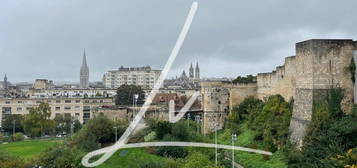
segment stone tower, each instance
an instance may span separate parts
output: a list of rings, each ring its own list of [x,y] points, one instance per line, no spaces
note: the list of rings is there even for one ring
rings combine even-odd
[[[189,77],[190,79],[194,79],[194,69],[192,65],[192,62],[189,69]]]
[[[351,79],[351,73],[347,70],[351,62],[355,48],[355,42],[351,40],[328,40],[315,39],[306,41],[296,44],[296,71],[295,78],[296,84],[294,100],[294,104],[292,118],[290,123],[291,139],[299,148],[303,145],[303,137],[304,139],[306,129],[311,121],[313,113],[314,104],[321,100],[326,96],[329,89],[334,88],[342,88],[344,91],[344,98],[341,103],[342,108],[345,112],[349,111],[351,105],[353,101],[353,83]]]
[[[80,88],[89,88],[89,69],[87,63],[86,57],[86,53],[84,49],[84,51],[82,63],[80,70]]]
[[[197,61],[195,69],[195,79],[200,79],[200,71],[199,66]]]

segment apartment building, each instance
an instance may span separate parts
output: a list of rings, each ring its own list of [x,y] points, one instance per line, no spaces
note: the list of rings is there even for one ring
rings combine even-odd
[[[114,70],[108,71],[104,74],[103,79],[103,83],[106,88],[117,88],[121,86],[122,85],[126,84],[130,85],[131,84],[140,86],[145,89],[148,89],[153,88],[155,83],[159,77],[161,73],[161,70],[153,70],[150,66],[140,67],[128,67],[128,68],[121,66],[118,70]]]
[[[76,119],[78,119],[82,124],[89,120],[93,117],[92,109],[99,107],[106,106],[110,106],[114,105],[113,99],[111,98],[100,97],[82,98],[58,97],[53,97],[49,98],[0,98],[0,110],[1,108],[0,117],[0,127],[2,121],[9,115],[15,114],[19,114],[24,115],[28,114],[31,108],[36,107],[41,103],[44,102],[49,104],[51,108],[51,118],[53,119],[57,115],[65,114],[69,114]]]

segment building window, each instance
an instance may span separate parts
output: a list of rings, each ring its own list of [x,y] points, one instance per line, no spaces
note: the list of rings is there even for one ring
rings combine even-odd
[[[22,101],[18,101],[19,104],[24,103]]]
[[[80,103],[80,100],[77,100],[74,102],[79,103]]]
[[[10,101],[5,101],[5,104],[10,104]]]
[[[75,106],[75,109],[80,109],[80,106]]]
[[[17,107],[17,111],[22,111],[22,107]]]
[[[71,103],[71,100],[65,100],[65,103]]]
[[[61,100],[56,100],[56,103],[61,103]]]
[[[60,110],[60,107],[55,107],[55,110],[58,111]]]
[[[63,109],[67,110],[70,110],[72,108],[68,106]]]

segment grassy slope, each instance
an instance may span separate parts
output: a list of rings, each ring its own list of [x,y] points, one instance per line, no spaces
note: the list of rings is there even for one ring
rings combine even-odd
[[[48,140],[34,140],[32,141],[28,141],[14,142],[6,144],[0,144],[0,151],[8,152],[9,153],[15,156],[22,157],[20,158],[26,159],[30,159],[38,155],[45,150],[50,147],[54,145],[60,141]]]
[[[272,156],[269,156],[269,160],[265,160],[264,156],[263,155],[246,152],[236,151],[235,154],[235,160],[246,168],[285,168],[287,167],[286,162],[282,161],[283,157],[283,154],[279,151],[275,152]],[[254,141],[254,132],[248,129],[244,123],[240,130],[242,131],[238,136],[237,140],[235,143],[236,146],[240,146],[247,147],[251,148],[254,147],[258,149],[264,149],[262,144],[258,142]],[[231,133],[228,129],[223,132],[219,132],[218,135],[218,143],[223,144],[231,145]]]
[[[131,149],[127,149],[119,150],[108,160],[104,163],[101,165],[97,167],[100,168],[133,168],[137,167],[139,162],[143,160],[150,160],[156,162],[160,162],[165,161],[165,158],[160,157],[149,153],[143,148],[135,148]],[[120,156],[120,153],[124,150],[128,150],[128,153],[124,156]]]

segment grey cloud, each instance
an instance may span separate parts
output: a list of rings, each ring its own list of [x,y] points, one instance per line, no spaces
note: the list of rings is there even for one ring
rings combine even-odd
[[[2,61],[0,68],[0,76],[7,73],[10,81],[32,81],[36,78],[48,78],[57,81],[78,81],[79,70],[83,48],[86,48],[92,81],[101,79],[101,75],[107,70],[116,68],[121,65],[128,66],[151,65],[156,68],[162,68],[168,57],[180,31],[192,1],[172,0],[123,0],[119,1],[111,0],[105,1],[83,0],[74,1],[66,0],[36,0],[30,1],[18,0],[16,1],[0,1],[0,57]],[[312,38],[356,38],[357,30],[357,25],[355,21],[357,1],[351,0],[340,1],[308,0],[293,1],[279,0],[269,0],[265,1],[255,0],[246,1],[240,0],[199,0],[199,9],[190,31],[172,72],[172,77],[189,66],[190,62],[199,60],[203,76],[225,76],[232,77],[243,74],[270,71],[276,66],[281,64],[284,57],[294,55],[294,43]]]

